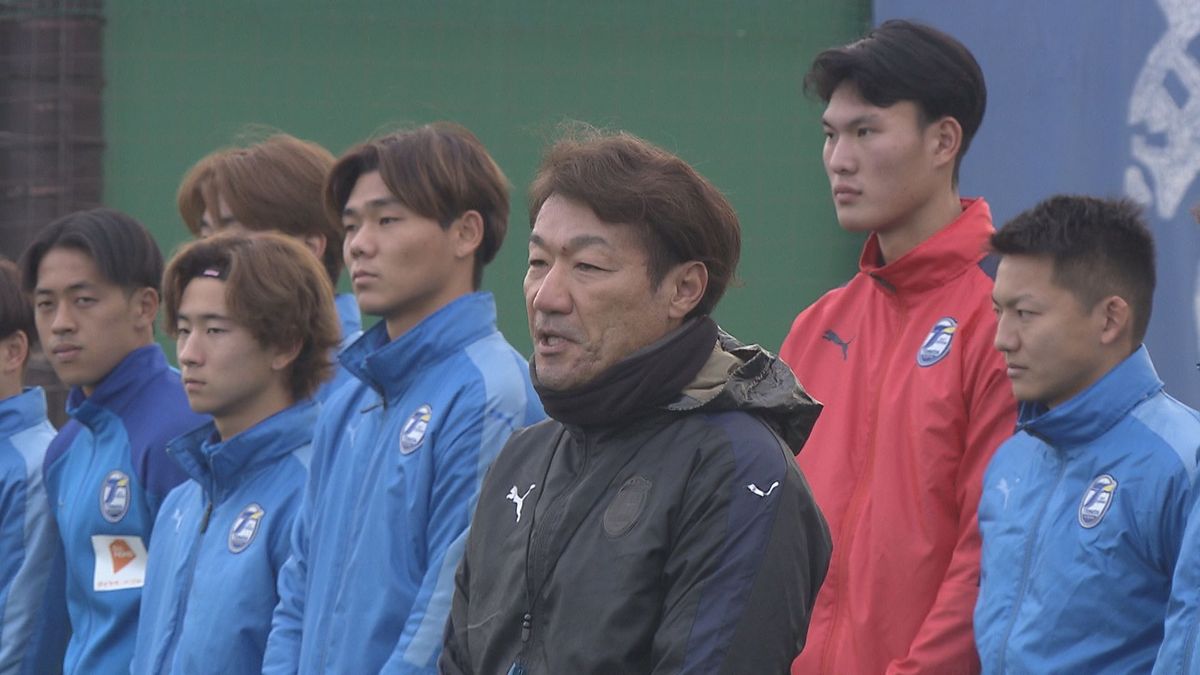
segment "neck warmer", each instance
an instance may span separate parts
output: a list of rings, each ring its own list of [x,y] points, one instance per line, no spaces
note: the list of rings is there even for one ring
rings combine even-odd
[[[698,374],[710,356],[716,343],[718,327],[710,318],[706,316],[690,320],[658,341],[634,352],[601,373],[591,381],[573,389],[557,391],[542,387],[538,379],[534,359],[529,360],[532,383],[548,415],[559,422],[584,427],[626,423],[651,413],[676,399],[680,393]]]

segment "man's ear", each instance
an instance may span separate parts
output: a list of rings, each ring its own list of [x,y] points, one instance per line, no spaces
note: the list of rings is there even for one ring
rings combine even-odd
[[[0,373],[7,375],[18,373],[23,369],[29,352],[30,346],[28,337],[23,330],[17,330],[0,341]]]
[[[669,272],[663,280],[663,284],[670,284],[666,290],[670,293],[668,317],[673,320],[682,320],[701,302],[707,289],[708,277],[707,267],[700,261],[689,261],[678,266]]]
[[[321,234],[310,234],[300,238],[306,248],[313,252],[317,259],[321,260],[327,246],[327,240],[325,236]]]
[[[957,159],[962,143],[963,136],[962,127],[956,119],[950,116],[945,116],[928,126],[925,132],[934,161],[937,166],[949,165],[953,166]]]
[[[153,325],[157,316],[160,300],[158,291],[149,287],[143,287],[134,290],[131,295],[130,302],[133,312],[135,325],[139,330],[143,329],[153,331]]]
[[[271,368],[276,371],[280,371],[287,368],[298,358],[299,354],[303,347],[302,342],[299,342],[287,348],[276,347],[271,362]]]
[[[1133,313],[1132,309],[1124,299],[1119,296],[1113,295],[1102,299],[1093,310],[1100,330],[1099,338],[1101,343],[1105,345],[1111,345],[1126,340],[1132,342],[1132,327]],[[1130,347],[1136,348],[1137,344]]]
[[[467,258],[474,259],[476,250],[482,245],[484,227],[483,216],[477,211],[472,209],[464,212],[450,225],[450,231],[453,238],[455,256],[460,259]]]

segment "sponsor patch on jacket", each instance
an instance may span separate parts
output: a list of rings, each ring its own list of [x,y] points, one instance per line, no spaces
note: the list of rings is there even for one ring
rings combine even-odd
[[[1099,524],[1111,506],[1118,483],[1110,474],[1103,474],[1094,478],[1082,497],[1078,512],[1078,521],[1083,528],[1092,528]]]
[[[228,540],[228,547],[231,553],[238,554],[246,549],[254,539],[261,525],[265,512],[258,503],[251,503],[240,512],[230,529]]]
[[[937,321],[919,348],[916,359],[919,367],[929,367],[940,361],[950,352],[953,339],[957,329],[957,321],[950,317],[943,317]]]
[[[120,470],[113,470],[108,473],[102,483],[100,494],[100,511],[105,520],[111,523],[119,522],[126,515],[131,501],[130,482],[129,476]]]
[[[144,584],[147,559],[147,551],[141,536],[131,536],[93,535],[91,539],[93,547],[95,560],[93,586],[93,591],[102,592],[133,588],[141,588]]]
[[[399,448],[401,453],[406,455],[412,453],[420,446],[424,439],[431,419],[432,411],[430,406],[426,404],[419,407],[406,421],[402,427],[399,440]]]

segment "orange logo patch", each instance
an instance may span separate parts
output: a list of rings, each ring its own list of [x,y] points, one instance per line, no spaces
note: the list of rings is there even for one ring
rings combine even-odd
[[[112,566],[114,574],[120,571],[134,560],[136,556],[135,553],[123,539],[116,539],[110,544],[109,548],[112,559]]]

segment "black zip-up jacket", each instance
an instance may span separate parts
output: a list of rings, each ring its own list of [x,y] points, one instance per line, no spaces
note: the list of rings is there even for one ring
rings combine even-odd
[[[820,408],[805,394],[786,365],[758,346],[743,346],[725,335],[700,374],[675,402],[629,424],[580,429],[550,419],[513,435],[484,480],[463,560],[460,565],[440,669],[442,673],[577,675],[587,673],[785,673],[803,645],[812,606],[832,552],[828,529],[794,460]]]

